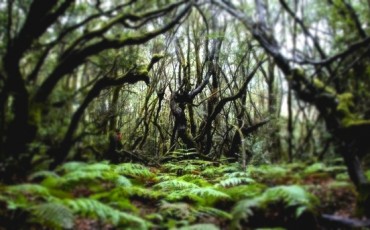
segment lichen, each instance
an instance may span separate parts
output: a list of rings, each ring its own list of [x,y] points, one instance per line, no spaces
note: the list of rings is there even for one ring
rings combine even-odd
[[[331,112],[335,112],[335,116],[340,122],[342,128],[346,128],[365,125],[370,125],[370,120],[363,119],[361,116],[354,111],[355,106],[354,101],[354,97],[352,93],[348,92],[342,93],[343,94],[338,94],[335,89],[327,85],[319,79],[317,78],[313,80],[313,87],[319,90],[324,91],[319,94],[321,95],[328,94],[336,99],[337,103],[336,108]],[[305,74],[303,69],[299,68],[293,69],[291,74],[288,78],[289,81],[301,83],[296,86],[300,91],[304,91],[304,87],[302,87],[302,84],[311,84],[304,81],[304,76]]]
[[[146,65],[142,65],[138,66],[137,70],[137,74],[140,76],[148,76],[149,73]]]
[[[156,61],[161,59],[165,57],[165,55],[156,53],[157,54],[153,54],[152,59]]]
[[[329,86],[328,86],[323,82],[317,78],[316,77],[313,81],[314,86],[319,89],[324,91],[332,95],[336,95],[336,93],[335,89]]]
[[[338,102],[337,111],[341,112],[344,116],[350,116],[352,115],[351,108],[354,106],[353,101],[353,95],[350,93],[345,93],[337,95]]]
[[[355,113],[351,111],[354,106],[353,97],[354,96],[350,93],[345,93],[337,95],[338,103],[337,110],[340,114],[342,118],[341,119],[341,123],[343,127],[357,126],[361,125],[370,124],[370,120],[363,119],[361,118]]]

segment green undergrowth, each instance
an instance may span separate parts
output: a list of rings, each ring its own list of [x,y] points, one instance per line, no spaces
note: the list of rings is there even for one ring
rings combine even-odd
[[[345,174],[345,168],[337,166],[329,166],[322,163],[307,165],[303,163],[249,166],[244,171],[236,164],[203,161],[199,160],[184,160],[164,164],[160,167],[149,167],[132,163],[124,163],[115,165],[104,162],[93,163],[73,162],[66,163],[53,172],[49,171],[41,171],[30,175],[28,183],[0,187],[0,203],[3,208],[0,213],[4,220],[18,224],[19,228],[82,229],[125,229],[241,229],[266,227],[271,228],[288,228],[292,224],[312,224],[318,213],[328,211],[335,213],[354,201],[354,191]],[[346,202],[337,198],[346,197]]]

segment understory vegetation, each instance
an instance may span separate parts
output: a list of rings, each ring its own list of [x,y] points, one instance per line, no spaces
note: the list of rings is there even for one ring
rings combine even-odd
[[[54,229],[223,229],[272,228],[294,229],[297,225],[304,229],[334,228],[339,226],[328,224],[322,220],[321,214],[335,215],[339,214],[343,217],[352,217],[356,203],[356,190],[350,182],[343,166],[339,166],[332,162],[311,164],[298,163],[279,165],[250,165],[243,171],[238,163],[230,164],[200,160],[185,160],[178,162],[170,162],[157,167],[132,163],[110,164],[106,162],[93,163],[77,162],[67,162],[53,171],[40,171],[29,176],[27,183],[1,187],[0,201],[3,207],[0,212],[0,217],[13,219],[13,229],[22,229],[26,225],[30,229],[39,229],[43,227]]]
[[[367,229],[370,225],[370,0],[78,0],[0,0],[0,230],[57,229],[226,229]]]

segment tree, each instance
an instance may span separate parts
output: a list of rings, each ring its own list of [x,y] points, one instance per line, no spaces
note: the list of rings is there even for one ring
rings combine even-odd
[[[279,41],[272,32],[272,26],[267,21],[265,16],[268,10],[263,0],[255,0],[255,9],[257,16],[255,21],[232,4],[225,1],[211,1],[224,9],[239,20],[273,59],[276,64],[284,74],[290,86],[294,91],[299,99],[315,106],[326,125],[327,130],[333,137],[336,147],[336,151],[342,156],[351,179],[360,193],[360,199],[366,214],[370,215],[368,207],[370,190],[370,186],[364,175],[360,162],[360,158],[368,153],[369,149],[368,141],[363,136],[370,131],[370,122],[366,108],[354,105],[359,102],[369,104],[363,100],[368,96],[364,91],[369,83],[368,81],[354,79],[355,76],[360,79],[367,74],[365,70],[369,63],[368,54],[368,48],[370,44],[370,39],[364,26],[368,19],[364,19],[359,12],[355,10],[353,5],[345,1],[330,1],[326,4],[318,3],[320,7],[324,7],[329,12],[338,11],[334,15],[341,23],[338,29],[328,22],[324,25],[338,33],[342,34],[351,29],[355,31],[348,38],[337,41],[336,37],[330,34],[326,36],[320,33],[321,37],[313,35],[311,31],[315,28],[315,24],[307,25],[304,18],[300,17],[285,0],[279,1],[284,10],[289,16],[292,22],[285,26],[298,25],[301,35],[310,40],[312,52],[308,52],[303,45],[301,50],[295,50],[301,53],[288,58],[283,53]],[[324,22],[334,19],[319,15]],[[329,54],[321,47],[330,46]],[[358,86],[359,81],[363,83],[362,87]],[[324,37],[330,40],[326,44]],[[294,39],[299,39],[297,34]],[[313,0],[310,4],[316,4]]]
[[[169,4],[159,4],[154,1],[146,2],[146,7],[137,1],[130,1],[123,3],[111,5],[101,4],[99,0],[94,3],[78,2],[71,0],[60,1],[56,0],[48,1],[35,0],[30,3],[24,3],[20,1],[9,1],[2,7],[7,9],[2,15],[6,22],[1,28],[5,33],[5,42],[1,45],[2,53],[0,75],[1,85],[0,103],[1,131],[0,152],[1,162],[1,181],[12,182],[24,179],[31,167],[31,163],[35,153],[30,150],[30,145],[40,134],[44,122],[50,114],[49,109],[54,110],[52,96],[59,86],[62,79],[68,78],[71,74],[98,54],[108,50],[142,44],[171,29],[180,23],[190,13],[191,3],[180,1]],[[159,58],[153,57],[151,62],[144,66],[133,66],[126,72],[114,79],[110,71],[96,77],[90,85],[89,90],[80,102],[72,117],[60,143],[56,146],[49,146],[48,152],[53,160],[50,168],[54,168],[65,160],[74,140],[74,135],[82,115],[91,102],[104,88],[143,81],[149,84],[149,77],[148,72]],[[164,21],[159,26],[153,25],[154,21]],[[116,28],[120,28],[120,34],[111,32]],[[25,16],[18,15],[18,11],[23,11]],[[138,33],[130,32],[137,29]],[[15,21],[12,16],[17,16]]]

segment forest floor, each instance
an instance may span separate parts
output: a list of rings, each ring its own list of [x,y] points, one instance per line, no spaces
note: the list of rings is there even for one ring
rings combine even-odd
[[[101,229],[249,229],[263,228],[298,229],[330,229],[348,228],[341,222],[331,222],[337,219],[354,221],[356,210],[356,192],[346,173],[345,167],[320,163],[316,163],[308,166],[302,163],[271,165],[247,166],[247,170],[241,170],[238,164],[226,164],[196,160],[185,160],[183,161],[163,164],[159,167],[148,167],[132,163],[113,165],[106,162],[93,163],[71,162],[65,164],[54,172],[46,171],[38,172],[30,176],[29,183],[0,187],[0,219],[3,229],[76,229],[80,230]],[[329,219],[322,219],[323,214],[327,215]]]

